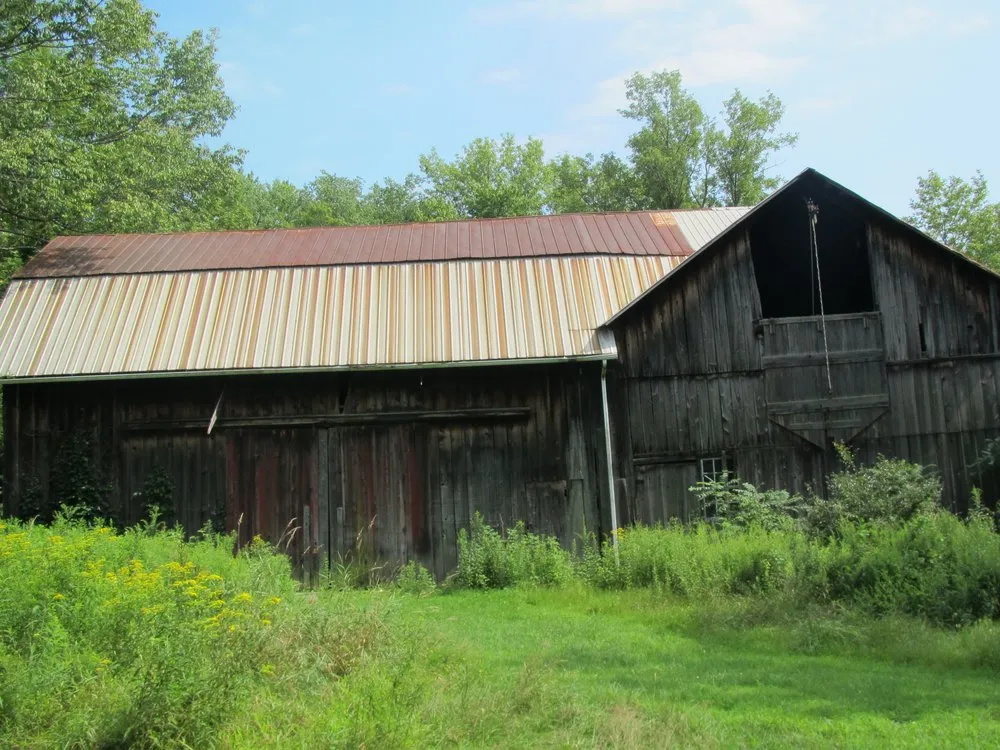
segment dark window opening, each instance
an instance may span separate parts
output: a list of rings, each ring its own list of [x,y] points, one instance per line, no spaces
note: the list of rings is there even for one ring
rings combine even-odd
[[[763,318],[819,315],[822,308],[826,315],[866,312],[875,310],[867,247],[865,218],[853,210],[849,199],[819,184],[805,184],[778,197],[762,210],[750,228],[751,249]],[[817,206],[816,241],[819,264],[818,271],[810,233],[809,200]]]
[[[922,322],[918,324],[918,331],[919,335],[920,349],[922,353],[927,353],[927,346],[925,328],[924,324]]]
[[[707,482],[714,482],[723,481],[726,476],[732,473],[732,467],[727,457],[723,456],[700,459],[699,464],[700,481]]]

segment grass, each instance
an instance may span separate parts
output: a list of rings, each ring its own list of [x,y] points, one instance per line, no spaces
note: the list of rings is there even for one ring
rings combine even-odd
[[[196,543],[148,526],[124,532],[62,520],[49,527],[0,521],[0,747],[784,747],[1000,747],[1000,624],[987,618],[950,630],[894,610],[884,616],[834,599],[804,600],[791,575],[760,574],[793,565],[794,554],[765,533],[730,537],[679,530],[637,530],[623,536],[634,545],[624,586],[594,568],[575,576],[561,552],[514,534],[512,567],[496,539],[474,561],[475,582],[492,580],[498,572],[521,571],[528,580],[550,580],[559,586],[515,585],[501,590],[433,589],[420,569],[409,567],[400,586],[371,590],[297,591],[286,559],[259,543],[233,556],[231,537],[208,535]],[[939,568],[952,558],[914,539],[957,539],[955,549],[993,544],[984,530],[922,524],[908,543]],[[711,586],[691,588],[705,574]],[[971,570],[971,556],[954,558]],[[977,569],[993,570],[990,556]]]
[[[523,746],[852,746],[995,746],[1000,743],[999,631],[990,624],[977,637],[937,631],[914,620],[873,621],[816,612],[800,619],[777,617],[768,606],[735,600],[697,604],[669,601],[648,592],[514,589],[487,593],[465,592],[401,601],[401,617],[421,623],[432,642],[443,644],[470,665],[458,687],[462,698],[448,702],[442,735],[455,744]],[[455,686],[440,686],[443,695]]]

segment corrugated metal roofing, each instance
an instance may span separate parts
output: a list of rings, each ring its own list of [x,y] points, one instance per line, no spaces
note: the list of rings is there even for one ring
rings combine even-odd
[[[20,278],[66,277],[111,274],[278,267],[346,265],[499,258],[514,258],[581,255],[686,256],[703,243],[689,241],[684,226],[695,226],[693,214],[707,213],[706,222],[722,220],[713,210],[646,213],[571,214],[420,224],[138,235],[98,235],[55,238],[16,274]]]
[[[4,379],[113,376],[188,372],[402,366],[566,358],[590,358],[615,353],[598,343],[596,328],[682,261],[680,256],[615,256],[263,269],[14,280],[0,305],[0,374]]]
[[[750,211],[750,207],[722,207],[709,209],[672,212],[674,217],[683,234],[693,248],[701,248],[714,238],[732,225]]]

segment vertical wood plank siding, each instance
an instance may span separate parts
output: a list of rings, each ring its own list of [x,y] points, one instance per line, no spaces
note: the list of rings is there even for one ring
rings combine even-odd
[[[744,479],[770,487],[825,493],[824,475],[838,466],[831,441],[847,439],[868,462],[881,453],[935,467],[942,474],[945,504],[965,510],[972,484],[983,485],[989,498],[996,499],[996,478],[971,476],[969,467],[988,438],[1000,435],[1000,360],[998,356],[1000,287],[996,278],[900,228],[877,222],[868,225],[867,240],[877,312],[829,316],[826,322],[833,393],[828,390],[822,329],[818,317],[763,319],[747,234],[738,236],[667,281],[614,325],[620,360],[615,373],[616,439],[626,518],[651,522],[690,517],[694,503],[688,487],[700,478],[698,459],[725,455]],[[837,220],[828,210],[823,220]]]
[[[492,524],[508,526],[521,519],[534,531],[556,534],[569,547],[583,531],[606,532],[607,500],[602,496],[603,440],[599,418],[599,363],[475,370],[189,379],[5,387],[6,483],[4,498],[8,512],[16,513],[28,499],[23,491],[26,481],[38,490],[30,502],[51,503],[53,461],[73,435],[82,434],[95,446],[95,460],[117,516],[125,523],[137,522],[146,510],[141,490],[154,471],[164,471],[175,487],[167,518],[193,533],[207,522],[238,531],[244,544],[257,534],[276,542],[291,521],[298,529],[289,550],[298,562],[316,553],[393,561],[416,559],[443,576],[457,564],[455,538],[477,510]],[[219,418],[211,436],[206,435],[210,414],[224,389]]]

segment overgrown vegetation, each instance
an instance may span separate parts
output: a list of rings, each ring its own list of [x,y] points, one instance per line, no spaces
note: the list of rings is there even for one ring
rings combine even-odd
[[[525,533],[520,525],[504,536],[474,517],[471,533],[460,535],[457,585],[475,588],[501,588],[519,585],[562,585],[576,579],[601,589],[620,590],[642,588],[699,601],[710,597],[765,596],[780,600],[782,607],[847,606],[872,616],[911,615],[941,626],[966,626],[981,619],[1000,619],[1000,541],[992,514],[981,507],[965,521],[940,508],[941,482],[933,473],[906,461],[879,456],[872,466],[859,465],[847,447],[838,446],[845,467],[828,478],[828,498],[798,497],[783,491],[764,491],[730,476],[692,486],[707,520],[685,526],[679,523],[655,527],[638,526],[619,530],[617,555],[610,540],[588,545],[582,559],[574,563],[553,539]]]
[[[541,536],[527,532],[524,523],[520,521],[502,534],[486,524],[480,513],[476,512],[471,521],[469,530],[461,529],[458,536],[458,567],[455,578],[457,585],[473,588],[502,588],[514,585],[558,585],[568,582],[572,577],[573,571],[569,553],[562,548],[554,537]]]
[[[69,746],[132,747],[199,746],[212,742],[232,711],[281,680],[323,677],[323,681],[350,673],[370,649],[379,649],[384,632],[377,614],[326,608],[321,614],[297,594],[287,558],[260,541],[233,555],[233,537],[207,533],[197,541],[185,541],[182,533],[149,524],[120,533],[59,514],[51,526],[0,520],[0,715],[0,744],[7,746]]]
[[[496,531],[478,514],[460,535],[458,569],[442,586],[415,560],[400,568],[343,560],[333,565],[322,590],[302,591],[291,577],[288,559],[260,540],[234,553],[234,537],[205,530],[192,541],[152,519],[121,533],[66,507],[48,525],[0,520],[0,744],[14,746],[254,747],[277,746],[593,745],[630,747],[662,742],[700,746],[754,744],[996,744],[1000,740],[995,673],[1000,667],[1000,541],[993,514],[973,497],[973,512],[965,520],[938,508],[939,480],[919,466],[883,458],[863,467],[845,452],[843,470],[828,477],[829,511],[817,522],[817,499],[761,490],[731,477],[693,487],[709,520],[618,530],[618,551],[591,538],[576,556],[521,524]],[[767,699],[778,688],[789,695],[822,696],[825,721],[815,722],[815,700]],[[920,707],[919,695],[939,694],[944,684],[949,698],[935,711]],[[150,496],[173,491],[151,474]],[[906,682],[912,691],[886,690]]]

